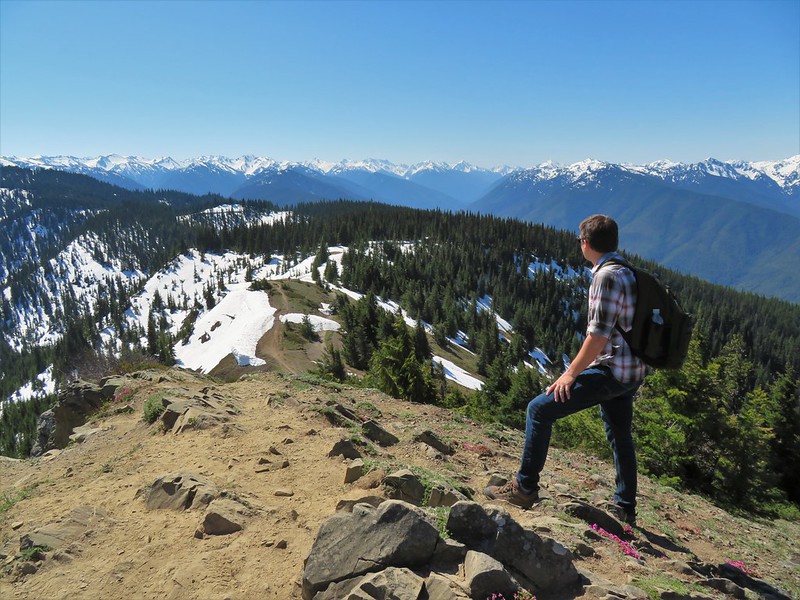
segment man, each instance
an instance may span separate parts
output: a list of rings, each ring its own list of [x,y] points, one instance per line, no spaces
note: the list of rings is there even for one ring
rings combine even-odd
[[[633,398],[647,372],[646,365],[633,354],[615,325],[627,332],[632,326],[636,302],[635,276],[631,270],[618,264],[602,265],[612,257],[622,259],[616,252],[618,245],[618,226],[614,220],[604,215],[593,215],[581,222],[579,241],[584,257],[593,264],[593,279],[590,287],[587,335],[578,353],[567,370],[540,395],[530,402],[527,409],[526,432],[521,464],[515,480],[501,486],[488,486],[484,494],[491,499],[504,500],[527,509],[538,501],[539,477],[545,463],[553,425],[556,420],[599,404],[607,436],[613,452],[616,475],[616,491],[610,512],[626,523],[635,524],[637,476],[635,451],[632,436]]]

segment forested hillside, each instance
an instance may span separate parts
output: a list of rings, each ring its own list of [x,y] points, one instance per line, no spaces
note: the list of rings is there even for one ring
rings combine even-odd
[[[525,404],[579,347],[585,327],[586,295],[590,274],[573,234],[512,219],[344,201],[298,205],[280,218],[266,217],[274,207],[266,202],[233,210],[200,212],[225,203],[221,197],[198,197],[170,192],[130,192],[77,175],[5,168],[1,187],[27,199],[5,214],[6,223],[16,223],[14,210],[33,222],[60,210],[76,210],[65,234],[32,255],[8,238],[15,266],[3,283],[0,355],[3,399],[51,365],[58,382],[82,366],[102,364],[109,352],[170,363],[183,332],[226,291],[223,272],[204,283],[206,298],[193,305],[183,298],[188,315],[178,332],[165,317],[178,300],[166,297],[151,305],[146,330],[125,318],[131,299],[146,279],[189,248],[208,253],[232,250],[247,258],[281,256],[287,265],[315,255],[314,267],[325,267],[320,286],[334,283],[367,295],[357,303],[339,299],[336,308],[346,330],[341,348],[332,347],[320,370],[335,378],[345,376],[342,361],[365,377],[365,383],[401,397],[446,405],[479,419],[496,420],[520,426]],[[637,430],[645,470],[676,485],[686,485],[726,502],[752,507],[779,507],[784,500],[800,501],[792,475],[800,466],[800,407],[797,395],[800,364],[800,306],[715,286],[631,257],[670,284],[697,322],[691,356],[684,370],[651,375],[642,393]],[[431,362],[424,329],[411,334],[400,320],[375,309],[375,297],[396,302],[413,318],[431,325],[431,342],[444,350],[455,340],[475,354],[476,371],[485,384],[477,393],[447,385]],[[71,243],[82,243],[111,274],[87,287],[69,283],[50,259]],[[564,422],[557,434],[561,443],[606,452],[600,424],[589,416]],[[32,414],[44,408],[42,401],[3,407],[3,451],[18,453],[16,432],[31,428]],[[33,313],[52,335],[15,337],[20,320]],[[329,246],[347,246],[340,268],[327,258]],[[115,332],[114,344],[103,343],[102,329]],[[123,269],[135,270],[140,276],[122,279]]]

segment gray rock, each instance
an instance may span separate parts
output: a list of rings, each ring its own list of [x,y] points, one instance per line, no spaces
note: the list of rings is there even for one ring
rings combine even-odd
[[[701,580],[699,584],[721,592],[729,596],[742,600],[746,599],[746,593],[744,589],[729,579],[723,578],[713,578],[705,580]]]
[[[449,444],[440,439],[435,433],[429,430],[425,430],[416,434],[412,440],[423,443],[446,455],[452,455],[454,452],[454,448]]]
[[[411,503],[417,505],[421,505],[425,494],[425,488],[416,476],[409,469],[402,469],[387,476],[383,482],[386,488],[389,498],[396,499]]]
[[[54,434],[56,426],[55,414],[51,408],[41,414],[38,418],[36,436],[31,452],[31,457],[36,457],[40,456],[54,447],[50,445],[50,441]]]
[[[622,523],[604,511],[587,503],[577,500],[565,504],[563,509],[565,513],[580,519],[591,525],[596,524],[606,531],[614,535],[621,536],[625,535]]]
[[[581,578],[574,565],[571,553],[559,543],[549,538],[542,538],[533,531],[522,527],[503,509],[493,506],[482,507],[476,503],[460,502],[452,506],[446,527],[453,537],[473,549],[479,550],[493,557],[531,581],[543,592],[577,587]]]
[[[341,600],[348,597],[350,593],[361,581],[364,576],[359,576],[332,583],[327,588],[313,596],[313,600]]]
[[[334,401],[329,401],[323,413],[325,417],[332,425],[345,428],[350,427],[354,424],[358,424],[362,421],[355,412]]]
[[[508,482],[509,478],[502,474],[496,473],[492,473],[489,478],[488,483],[487,481],[487,486],[501,486]]]
[[[104,402],[112,397],[113,389],[107,394],[102,387],[80,380],[69,384],[59,393],[57,401],[53,407],[41,415],[37,423],[37,436],[31,452],[31,456],[39,456],[48,450],[65,448],[69,441],[69,437],[75,427],[85,424],[88,417],[102,406]]]
[[[337,511],[352,512],[355,506],[359,504],[366,504],[376,508],[387,499],[383,497],[372,495],[367,495],[354,499],[343,499],[338,502],[335,510]]]
[[[428,600],[469,600],[469,596],[446,577],[437,573],[431,573],[425,581],[425,588]]]
[[[206,510],[201,527],[201,531],[208,535],[227,535],[243,529],[245,520],[249,513],[246,507],[238,502],[228,498],[217,498],[210,503]]]
[[[586,557],[590,557],[596,554],[595,550],[587,544],[582,542],[575,543],[574,553],[579,556]]]
[[[377,573],[371,573],[362,577],[358,584],[351,589],[348,595],[344,596],[344,600],[373,600],[377,599],[388,600],[419,600],[424,584],[424,580],[407,568],[390,567]]]
[[[695,571],[691,567],[690,565],[685,562],[675,559],[666,559],[661,562],[665,570],[671,571],[675,573],[686,575],[696,575]]]
[[[662,591],[659,596],[660,600],[713,600],[712,596],[696,593],[683,593],[669,590],[667,591]]]
[[[487,512],[498,525],[497,535],[491,555],[523,575],[532,582],[543,592],[577,587],[580,581],[580,577],[574,565],[572,555],[569,550],[551,538],[541,537],[531,530],[524,529],[503,509],[490,507]]]
[[[329,451],[328,456],[331,457],[341,456],[347,459],[354,459],[363,458],[362,454],[351,440],[343,438],[334,444],[333,448]]]
[[[22,576],[31,575],[36,573],[38,569],[34,563],[30,562],[23,562],[15,566],[15,572],[18,576]]]
[[[629,598],[633,600],[649,600],[649,593],[635,586],[631,585],[626,585],[621,588],[622,592]]]
[[[362,423],[362,431],[365,437],[383,447],[391,446],[396,444],[400,441],[396,436],[385,429],[380,424],[373,420],[369,420]]]
[[[465,558],[464,571],[466,581],[471,597],[480,599],[489,598],[495,593],[501,594],[507,598],[512,598],[519,586],[505,569],[500,562],[486,554],[474,551],[468,551]]]
[[[86,532],[101,522],[107,517],[107,513],[101,509],[88,506],[79,506],[57,521],[22,535],[20,539],[20,551],[36,546],[47,547],[53,549],[63,548],[82,537]]]
[[[431,490],[427,504],[432,507],[451,506],[457,502],[467,500],[466,496],[460,492],[452,488],[436,487]]]
[[[434,564],[453,565],[462,563],[467,553],[467,547],[463,544],[455,540],[444,538],[439,538],[432,560]]]
[[[741,587],[750,589],[771,600],[789,600],[789,596],[777,589],[769,583],[763,580],[755,578],[745,573],[740,569],[729,563],[724,563],[719,565],[718,569],[720,576],[731,580]]]
[[[493,545],[497,530],[497,524],[487,515],[482,506],[476,503],[467,501],[462,501],[454,504],[449,513],[446,527],[455,540],[464,543],[467,547],[479,550],[486,549]]]
[[[69,440],[78,443],[82,443],[91,436],[107,430],[107,429],[96,427],[86,424],[87,425],[80,426],[73,429],[73,433],[69,436]]]
[[[183,510],[207,507],[219,494],[219,490],[213,482],[201,476],[183,472],[162,475],[150,487],[147,493],[146,506],[149,510],[160,509]]]
[[[165,407],[160,417],[164,431],[168,431],[172,430],[176,422],[187,409],[191,406],[191,402],[188,400],[180,400],[174,401],[168,398],[161,398],[161,404]]]
[[[331,583],[381,570],[389,566],[412,567],[426,564],[433,554],[439,537],[438,533],[422,511],[407,503],[395,500],[383,502],[376,510],[361,503],[355,506],[352,513],[340,512],[336,513],[322,524],[305,563],[302,581],[302,595],[305,600],[311,600],[316,593],[328,587]]]
[[[100,383],[101,391],[104,397],[111,398],[115,395],[116,390],[125,384],[125,379],[123,378],[110,376],[101,379]]]
[[[362,477],[364,473],[364,463],[362,459],[354,459],[347,467],[345,475],[344,482],[346,484],[352,483]]]

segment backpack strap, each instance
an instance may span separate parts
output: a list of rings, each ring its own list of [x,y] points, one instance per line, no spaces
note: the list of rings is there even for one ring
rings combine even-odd
[[[599,269],[601,269],[609,264],[615,264],[630,269],[634,275],[634,279],[636,279],[636,268],[630,263],[622,257],[616,258],[612,257],[603,262]],[[619,332],[626,344],[630,347],[631,343],[629,333],[624,331],[617,321],[615,324],[615,329]]]

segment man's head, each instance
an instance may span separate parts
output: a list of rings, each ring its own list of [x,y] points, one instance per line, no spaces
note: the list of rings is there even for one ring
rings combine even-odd
[[[610,216],[597,214],[588,217],[579,224],[580,239],[585,241],[593,250],[604,254],[608,252],[616,251],[618,247],[618,228],[617,224]]]

